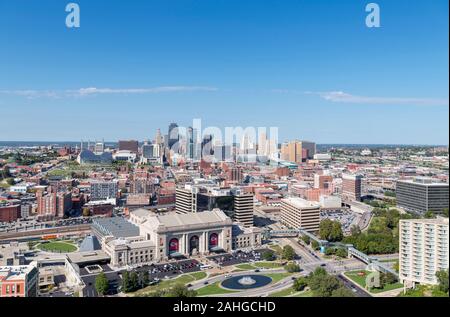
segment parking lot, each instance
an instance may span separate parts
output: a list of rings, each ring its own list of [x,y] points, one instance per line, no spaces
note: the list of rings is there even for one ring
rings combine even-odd
[[[360,216],[350,211],[344,210],[323,210],[320,212],[320,216],[321,220],[324,219],[329,219],[334,221],[338,221],[341,223],[343,232],[345,233],[349,233],[352,226],[353,225],[358,225],[360,217]]]
[[[231,253],[226,253],[224,254],[207,257],[210,261],[211,260],[220,266],[227,266],[256,261],[261,261],[261,253],[269,249],[257,249],[259,250],[243,251],[235,251]]]
[[[134,272],[139,273],[147,271],[149,274],[149,278],[150,282],[156,282],[160,280],[177,277],[178,275],[200,271],[201,263],[195,260],[181,260],[171,263],[146,265],[130,269],[129,272]],[[118,271],[114,271],[107,265],[101,265],[102,269],[110,283],[110,287],[108,295],[115,295],[118,293],[118,289],[121,285],[122,275],[125,270]],[[83,296],[88,297],[95,297],[98,295],[95,289],[95,282],[96,276],[100,273],[90,274],[85,268],[81,268],[80,271],[81,278],[86,286],[83,290]]]

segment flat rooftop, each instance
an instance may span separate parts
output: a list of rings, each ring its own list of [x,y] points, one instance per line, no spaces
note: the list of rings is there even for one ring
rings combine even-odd
[[[405,183],[414,184],[426,186],[449,186],[449,183],[442,182],[438,182],[437,180],[430,178],[417,177],[413,179],[399,180],[396,182]]]
[[[139,228],[135,225],[125,219],[121,217],[115,217],[111,218],[98,218],[93,220],[92,226],[99,231],[104,235],[108,236],[112,236],[116,238],[123,238],[128,237],[139,236]]]
[[[291,198],[286,198],[281,200],[297,208],[301,208],[299,209],[306,208],[320,208],[320,205],[314,202],[309,201],[301,198],[295,197],[289,197]]]
[[[0,266],[0,281],[13,280],[20,280],[25,279],[26,274],[27,274],[35,267],[31,265],[22,265],[20,266]]]

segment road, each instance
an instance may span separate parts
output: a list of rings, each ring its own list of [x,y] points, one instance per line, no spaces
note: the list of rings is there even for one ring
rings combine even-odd
[[[337,275],[337,277],[345,286],[346,287],[352,291],[356,297],[372,297],[370,294],[363,290],[358,286],[357,286],[344,277],[340,275]]]

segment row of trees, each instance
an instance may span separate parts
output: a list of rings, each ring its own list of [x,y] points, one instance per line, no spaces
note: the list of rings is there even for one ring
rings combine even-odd
[[[290,261],[294,259],[296,254],[294,250],[291,246],[287,245],[285,246],[284,246],[279,255],[281,259]],[[261,258],[265,261],[273,261],[277,259],[277,255],[274,251],[270,250],[266,250],[261,254]]]
[[[358,228],[352,228],[350,236],[344,238],[342,242],[346,243],[353,244],[357,249],[367,254],[386,254],[398,252],[399,245],[398,230],[399,219],[411,219],[413,216],[406,214],[401,214],[397,209],[375,208],[373,211],[374,216],[366,233],[362,233]]]
[[[353,293],[345,287],[341,281],[336,277],[332,275],[329,275],[325,269],[321,267],[318,267],[306,277],[301,277],[295,280],[293,286],[294,290],[298,291],[302,291],[308,286],[312,292],[314,297],[354,297]]]
[[[137,290],[145,287],[149,285],[150,280],[149,279],[149,275],[148,271],[144,271],[139,273],[139,274],[135,272],[134,271],[130,273],[126,270],[122,275],[122,291],[126,293],[133,292]]]
[[[189,290],[185,285],[179,284],[177,284],[172,287],[167,289],[162,289],[149,293],[144,296],[149,297],[174,297],[181,298],[192,297],[196,297],[198,293],[194,290]]]
[[[347,249],[338,247],[327,247],[325,250],[325,255],[335,255],[341,258],[346,258],[348,255]]]

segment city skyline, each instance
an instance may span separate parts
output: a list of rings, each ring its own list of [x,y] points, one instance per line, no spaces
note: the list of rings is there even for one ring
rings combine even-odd
[[[169,7],[161,1],[128,5],[77,1],[81,9],[81,28],[69,29],[64,26],[66,1],[30,1],[23,10],[21,1],[1,3],[0,34],[3,48],[0,53],[0,77],[0,107],[5,118],[16,118],[20,108],[22,126],[19,130],[13,120],[0,124],[0,139],[7,141],[59,141],[101,138],[108,140],[131,139],[143,140],[153,136],[157,128],[165,129],[166,123],[174,121],[187,127],[192,117],[202,118],[207,126],[278,126],[280,141],[296,139],[312,140],[320,144],[448,144],[448,39],[448,5],[447,1],[414,1],[380,1],[382,28],[372,29],[365,27],[365,4],[355,0],[343,3],[326,1],[305,2],[283,1],[210,2],[172,1]]]

